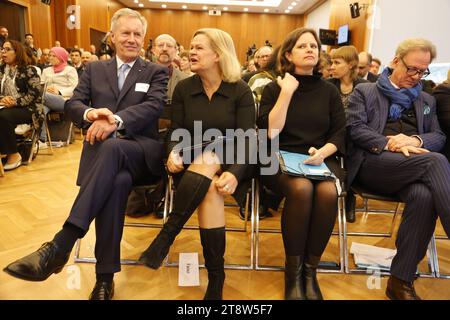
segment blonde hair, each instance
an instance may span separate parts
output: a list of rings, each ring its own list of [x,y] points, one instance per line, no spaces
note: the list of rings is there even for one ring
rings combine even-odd
[[[115,12],[111,20],[111,31],[115,31],[117,29],[118,25],[118,20],[122,17],[127,17],[136,18],[140,20],[143,26],[143,36],[145,36],[147,28],[147,20],[137,11],[127,8],[123,8]]]
[[[222,80],[226,82],[234,83],[241,79],[241,67],[237,57],[235,47],[232,39],[230,35],[226,32],[222,30],[214,28],[203,28],[198,30],[194,33],[194,37],[201,34],[205,35],[210,41],[211,47],[214,52],[219,56],[219,66],[221,74]]]
[[[350,77],[353,81],[354,80],[358,77],[358,68],[359,58],[357,49],[353,46],[343,46],[332,51],[331,54],[331,59],[342,59],[348,64],[349,64],[351,72]]]
[[[407,39],[401,42],[397,48],[396,52],[396,56],[400,58],[402,58],[406,56],[409,52],[417,50],[421,50],[426,52],[430,52],[431,57],[430,62],[434,60],[436,57],[437,53],[436,46],[430,41],[426,39],[421,38],[417,38],[415,39]]]

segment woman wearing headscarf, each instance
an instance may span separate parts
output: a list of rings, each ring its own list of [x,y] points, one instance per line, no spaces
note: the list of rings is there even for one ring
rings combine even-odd
[[[50,110],[58,112],[64,112],[64,105],[65,101],[72,97],[74,89],[78,84],[78,75],[76,69],[73,67],[68,65],[67,61],[70,54],[62,47],[53,47],[50,51],[49,57],[52,67],[46,68],[42,71],[41,82],[45,87],[46,89],[44,96],[45,113],[47,114]],[[41,140],[45,140],[45,127],[41,134]]]

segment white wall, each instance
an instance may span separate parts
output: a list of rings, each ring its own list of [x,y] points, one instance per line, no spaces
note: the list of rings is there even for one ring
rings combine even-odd
[[[305,27],[316,29],[317,33],[319,29],[328,29],[329,27],[329,21],[331,13],[331,0],[328,0],[309,14],[306,17]]]
[[[433,62],[450,62],[450,0],[430,0],[426,1],[422,0],[375,0],[377,14],[374,17],[374,22],[375,28],[372,29],[371,41],[369,43],[369,51],[376,57],[380,58],[383,64],[386,65],[392,60],[398,45],[403,39],[421,37],[429,39],[436,45],[438,54],[437,59]]]
[[[315,29],[319,35],[319,29],[329,29],[329,23],[331,12],[331,0],[327,0],[327,1],[314,10],[306,16],[305,23],[305,27]],[[327,46],[323,46],[323,50],[326,50]]]

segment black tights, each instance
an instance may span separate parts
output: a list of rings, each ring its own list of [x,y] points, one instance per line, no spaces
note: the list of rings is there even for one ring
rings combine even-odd
[[[268,187],[272,190],[279,190],[285,198],[284,208],[281,220],[281,226],[284,245],[286,255],[292,256],[305,255],[321,256],[326,247],[334,227],[337,213],[337,193],[334,181],[319,181],[290,176],[283,174],[278,174],[267,179]]]

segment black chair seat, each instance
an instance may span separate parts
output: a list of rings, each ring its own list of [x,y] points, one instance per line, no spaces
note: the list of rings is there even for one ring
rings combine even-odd
[[[398,197],[394,195],[385,195],[374,193],[356,184],[353,184],[351,188],[353,192],[359,195],[363,198],[371,199],[376,200],[394,202],[402,202],[402,200]]]

